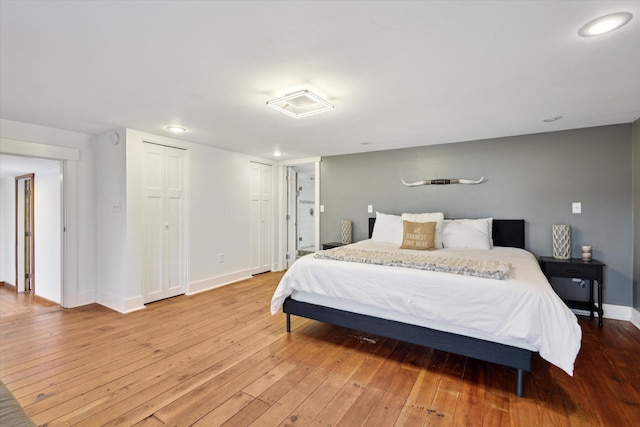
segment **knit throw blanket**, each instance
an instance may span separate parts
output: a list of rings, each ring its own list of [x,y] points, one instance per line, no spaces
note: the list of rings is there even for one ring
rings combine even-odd
[[[344,246],[328,250],[317,252],[315,258],[389,266],[401,267],[447,273],[502,280],[506,279],[511,265],[507,263],[494,260],[479,260],[440,256],[413,252],[399,253],[358,249]]]

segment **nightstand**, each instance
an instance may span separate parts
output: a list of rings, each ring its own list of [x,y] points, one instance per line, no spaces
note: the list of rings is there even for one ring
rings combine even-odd
[[[603,271],[605,264],[594,259],[590,261],[583,261],[582,259],[572,258],[567,260],[557,259],[550,257],[541,257],[541,265],[543,273],[550,279],[551,277],[574,278],[585,280],[589,283],[589,302],[582,301],[564,300],[568,307],[576,309],[585,310],[590,312],[590,317],[594,318],[594,310],[598,313],[599,318],[598,323],[599,327],[603,327],[603,298],[602,294],[603,278]],[[594,301],[594,281],[597,281],[598,305]]]
[[[340,242],[330,242],[328,243],[322,243],[322,250],[326,250],[331,249],[338,247],[346,245]]]

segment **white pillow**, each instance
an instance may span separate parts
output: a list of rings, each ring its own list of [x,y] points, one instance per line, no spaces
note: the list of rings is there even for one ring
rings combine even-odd
[[[442,237],[442,229],[444,218],[444,214],[441,212],[435,212],[431,213],[422,213],[418,214],[402,213],[401,219],[406,221],[422,223],[429,222],[436,222],[435,235],[434,243],[435,249],[443,248]]]
[[[483,219],[471,219],[449,220],[444,221],[442,234],[443,242],[445,248],[465,249],[476,249],[489,250],[492,246],[491,231],[492,233],[492,218],[487,218]]]
[[[371,238],[372,240],[395,244],[399,246],[402,244],[403,236],[403,227],[402,218],[398,215],[385,214],[380,212],[376,212],[376,220]]]

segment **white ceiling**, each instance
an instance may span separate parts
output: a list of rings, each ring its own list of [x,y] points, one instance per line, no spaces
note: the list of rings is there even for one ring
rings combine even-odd
[[[188,129],[181,139],[264,157],[279,149],[289,158],[339,154],[453,142],[631,122],[640,117],[640,1],[331,1],[241,1],[0,1],[0,114],[2,118],[94,134],[125,127],[167,136],[166,125],[178,124]],[[267,107],[265,102],[299,89],[309,89],[335,105],[334,111],[296,120]],[[599,16],[618,11],[630,11],[635,17],[624,28],[600,37],[582,38],[576,33],[583,24]],[[565,118],[549,124],[541,120],[560,115]]]

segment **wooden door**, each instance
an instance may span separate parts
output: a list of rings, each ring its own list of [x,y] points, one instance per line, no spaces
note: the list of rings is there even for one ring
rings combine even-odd
[[[35,174],[27,174],[21,176],[15,177],[16,213],[15,219],[16,221],[16,234],[15,238],[16,248],[16,292],[31,292],[35,296],[35,279],[34,275],[35,269],[34,201],[35,181]]]

